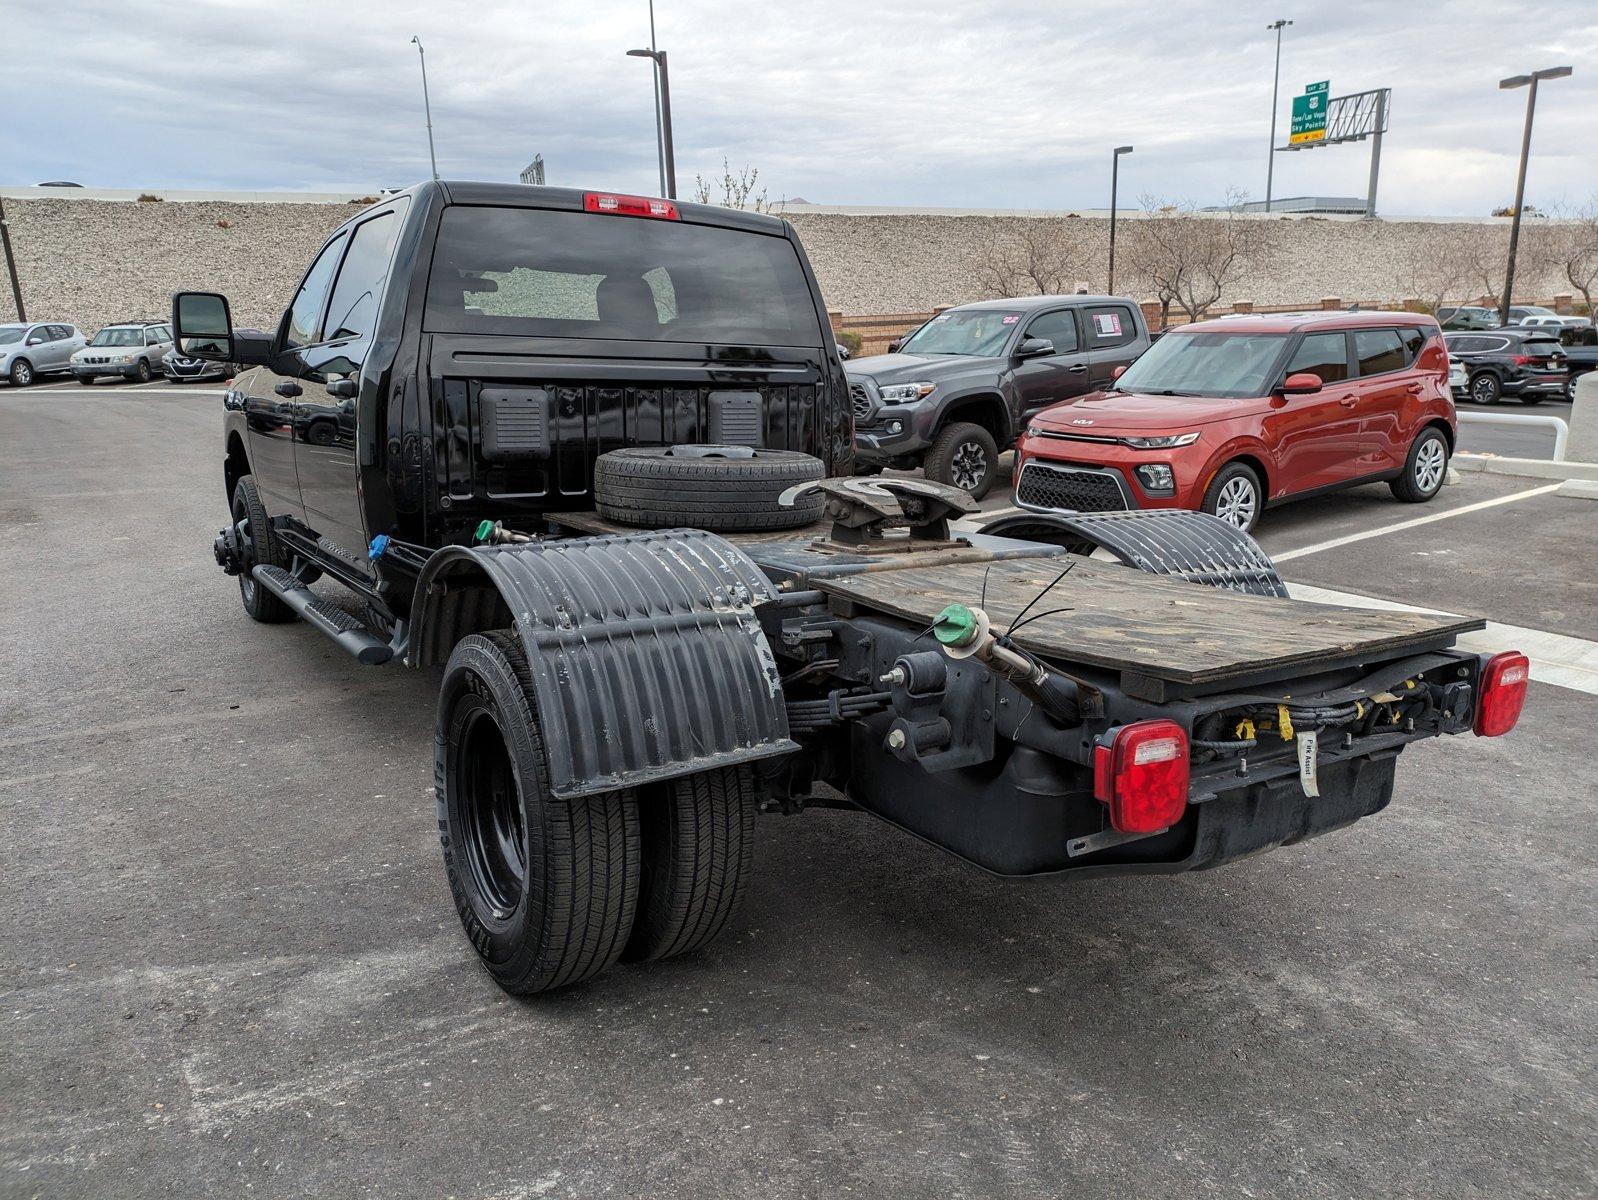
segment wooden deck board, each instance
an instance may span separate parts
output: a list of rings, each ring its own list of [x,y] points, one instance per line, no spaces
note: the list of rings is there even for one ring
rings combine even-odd
[[[1005,630],[1021,609],[1057,576],[1066,560],[1074,564],[1070,573],[1032,608],[1030,615],[1064,607],[1071,610],[1029,622],[1015,640],[1033,653],[1182,684],[1202,684],[1300,666],[1308,668],[1358,654],[1378,654],[1449,641],[1459,633],[1484,628],[1482,620],[1347,608],[1242,594],[1138,572],[1124,566],[1071,556],[1067,559],[1015,560],[896,570],[816,581],[815,586],[833,595],[915,621],[930,623],[950,601],[977,604],[988,571],[986,608],[997,630]]]

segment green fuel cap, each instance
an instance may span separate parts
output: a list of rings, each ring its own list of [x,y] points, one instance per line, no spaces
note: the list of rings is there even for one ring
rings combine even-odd
[[[933,634],[941,644],[957,647],[968,645],[976,636],[978,631],[978,621],[972,610],[966,605],[956,602],[949,605],[938,615],[933,624]]]
[[[474,541],[479,542],[484,542],[489,538],[493,531],[495,522],[485,519],[479,523],[474,532]]]

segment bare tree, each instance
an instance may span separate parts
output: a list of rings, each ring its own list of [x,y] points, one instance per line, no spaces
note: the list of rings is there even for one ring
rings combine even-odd
[[[1458,252],[1467,266],[1468,279],[1479,288],[1478,296],[1492,305],[1499,305],[1506,272],[1508,231],[1500,228],[1496,230],[1484,230],[1481,237],[1460,238]]]
[[[1398,275],[1398,283],[1405,296],[1416,298],[1433,314],[1447,302],[1465,300],[1468,287],[1478,279],[1477,258],[1458,236],[1445,236],[1411,249],[1407,261]]]
[[[985,238],[971,259],[972,270],[983,295],[994,298],[1028,295],[1053,295],[1068,292],[1080,276],[1081,249],[1056,219],[1023,217],[1006,222],[983,222]]]
[[[1594,309],[1594,293],[1598,291],[1598,196],[1560,223],[1549,255],[1551,263],[1582,296],[1589,316],[1598,317],[1598,309]]]
[[[761,188],[757,194],[755,187],[759,177],[759,170],[745,165],[736,176],[731,172],[728,160],[723,158],[723,177],[711,182],[701,175],[695,175],[695,200],[702,204],[713,204],[733,209],[761,212],[773,211],[781,205],[773,205],[769,200],[767,188]],[[719,189],[719,197],[713,193]]]
[[[1266,222],[1251,218],[1243,213],[1244,194],[1231,189],[1225,207],[1215,212],[1201,212],[1189,204],[1177,204],[1146,196],[1142,200],[1146,218],[1128,224],[1128,258],[1150,287],[1161,307],[1161,328],[1167,327],[1172,303],[1180,307],[1190,320],[1198,320],[1216,303],[1249,262],[1265,250],[1273,228]]]

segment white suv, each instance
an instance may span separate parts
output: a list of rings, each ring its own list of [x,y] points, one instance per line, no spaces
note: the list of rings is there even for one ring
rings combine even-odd
[[[90,384],[98,377],[111,374],[146,384],[160,372],[162,357],[174,347],[171,331],[168,324],[135,322],[103,327],[84,348],[71,356],[71,370],[81,384]]]

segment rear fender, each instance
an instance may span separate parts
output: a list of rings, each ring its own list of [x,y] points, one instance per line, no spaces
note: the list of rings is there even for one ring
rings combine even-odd
[[[771,583],[740,549],[711,532],[680,529],[501,546],[448,547],[432,555],[417,578],[410,665],[442,663],[461,635],[509,624],[526,648],[554,796],[570,798],[653,782],[787,753],[798,748],[790,739],[778,666],[753,609],[776,595]]]

